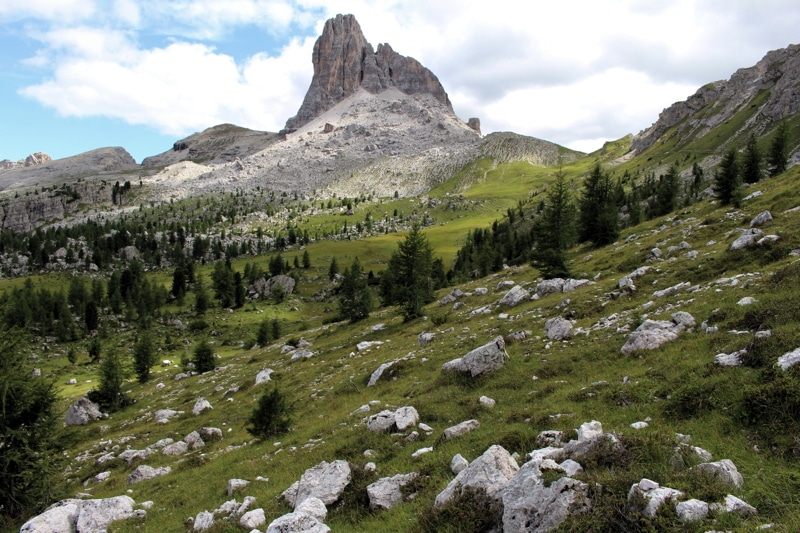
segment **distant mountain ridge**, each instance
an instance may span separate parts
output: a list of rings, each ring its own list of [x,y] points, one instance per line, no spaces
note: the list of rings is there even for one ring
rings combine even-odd
[[[157,155],[145,158],[142,162],[142,167],[152,167],[168,165],[187,160],[200,163],[213,164],[229,162],[253,154],[278,140],[279,136],[275,133],[252,130],[231,124],[221,124],[191,135],[174,143],[172,149]]]
[[[663,110],[655,123],[635,136],[632,143],[632,150],[640,154],[668,135],[680,137],[680,142],[684,144],[701,138],[749,106],[757,107],[752,119],[747,122],[747,132],[733,132],[735,137],[740,133],[754,133],[758,136],[766,132],[782,119],[800,113],[800,45],[792,44],[785,48],[768,52],[756,65],[738,70],[727,80],[713,82],[705,85],[685,101],[677,102]]]
[[[413,196],[425,193],[478,159],[491,159],[494,165],[521,160],[536,166],[550,166],[585,155],[546,141],[511,133],[495,133],[482,137],[478,118],[465,122],[455,115],[447,93],[435,75],[415,59],[399,55],[386,43],[373,50],[353,15],[339,15],[327,21],[311,55],[315,73],[301,106],[280,133],[251,130],[230,124],[219,124],[175,142],[170,150],[144,159],[141,166],[122,148],[103,148],[55,161],[32,156],[31,166],[19,168],[20,163],[2,162],[11,169],[0,170],[0,189],[31,194],[23,206],[14,206],[13,193],[0,200],[0,228],[21,231],[60,221],[72,216],[72,203],[61,210],[47,193],[34,190],[74,184],[78,178],[98,184],[86,189],[80,184],[82,202],[113,214],[120,208],[102,195],[104,183],[136,181],[143,185],[137,192],[141,199],[155,204],[203,194],[235,191],[247,193],[258,188],[303,195],[356,196],[369,192],[376,196]],[[657,171],[674,158],[698,157],[703,168],[714,168],[729,143],[740,148],[749,134],[768,139],[778,122],[788,117],[800,132],[800,45],[770,52],[754,66],[740,69],[728,80],[706,84],[686,100],[665,108],[655,123],[624,143],[628,154],[618,153],[621,162],[646,153],[640,170]],[[800,159],[795,133],[791,133],[790,166]]]

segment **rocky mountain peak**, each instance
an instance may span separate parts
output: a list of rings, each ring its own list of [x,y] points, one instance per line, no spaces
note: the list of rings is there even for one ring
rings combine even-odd
[[[284,132],[294,131],[320,115],[360,89],[376,94],[393,87],[408,95],[421,94],[430,94],[452,111],[452,107],[447,94],[436,76],[415,59],[397,54],[389,44],[379,44],[376,52],[364,36],[360,26],[354,16],[340,14],[326,22],[322,34],[315,43],[312,58],[314,72],[312,81],[297,115],[287,121]]]

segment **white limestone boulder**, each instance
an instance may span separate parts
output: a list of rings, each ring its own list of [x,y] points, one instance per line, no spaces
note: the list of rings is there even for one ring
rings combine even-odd
[[[519,471],[519,466],[512,456],[502,447],[498,445],[493,445],[464,469],[457,474],[456,478],[449,483],[447,487],[436,496],[434,507],[439,508],[466,489],[485,490],[488,495],[496,499],[502,499],[502,490],[508,482]]]

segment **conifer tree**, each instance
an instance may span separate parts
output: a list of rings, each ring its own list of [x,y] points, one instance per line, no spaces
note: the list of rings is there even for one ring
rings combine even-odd
[[[256,335],[256,343],[261,346],[265,346],[273,339],[272,332],[271,323],[266,319],[260,323]]]
[[[339,270],[338,263],[335,256],[334,256],[331,261],[329,268],[328,274],[329,280],[333,281],[338,273],[339,275]]]
[[[155,362],[155,353],[152,340],[148,333],[143,333],[134,347],[134,370],[140,383],[145,383],[149,380],[150,374],[150,369]]]
[[[597,246],[602,246],[614,242],[619,234],[618,211],[614,185],[609,174],[603,170],[599,162],[584,182],[583,192],[579,204],[579,238],[582,242],[591,241]]]
[[[787,136],[787,127],[785,121],[781,121],[778,126],[770,146],[767,162],[770,176],[775,176],[784,172],[787,168],[788,159],[787,154],[788,141]]]
[[[340,316],[352,322],[356,322],[368,317],[372,307],[372,297],[367,283],[367,279],[362,269],[357,256],[350,267],[345,270],[342,281],[339,287],[339,300]]]
[[[559,170],[556,180],[548,189],[547,199],[544,208],[535,225],[536,248],[533,259],[534,265],[538,267],[545,278],[566,277],[570,275],[565,251],[576,243],[576,212],[564,173]]]
[[[196,276],[194,291],[195,291],[195,312],[200,316],[204,316],[210,305],[210,301],[208,293],[205,288],[202,274],[198,273]]]
[[[741,178],[736,149],[732,147],[724,156],[716,172],[714,180],[714,192],[722,205],[733,205],[738,208],[741,198]]]
[[[652,214],[653,217],[663,216],[675,210],[679,206],[680,190],[680,175],[677,163],[673,163],[665,174],[660,177],[656,190],[656,194]]]
[[[117,350],[109,350],[104,357],[99,368],[99,385],[97,390],[90,391],[87,397],[91,400],[97,403],[104,409],[111,411],[116,411],[129,404],[130,400],[125,395],[122,390],[122,386],[127,376],[129,371],[126,367],[122,357]]]
[[[275,387],[264,392],[260,398],[258,405],[253,411],[251,415],[248,419],[249,425],[246,429],[249,433],[255,437],[263,439],[274,436],[280,435],[287,432],[291,423],[291,407],[288,403],[285,398]]]
[[[755,135],[751,133],[748,139],[744,154],[744,162],[742,170],[742,178],[745,183],[751,184],[760,181],[762,172],[762,162],[763,158],[756,139]]]
[[[4,330],[0,336],[0,445],[0,524],[6,524],[32,514],[50,504],[56,496],[56,480],[58,476],[61,438],[58,407],[59,397],[54,381],[40,377],[34,379],[31,366],[20,347],[21,334],[13,330]]]
[[[400,305],[406,321],[422,316],[422,307],[433,300],[432,264],[433,264],[432,250],[425,236],[420,230],[419,226],[415,224],[412,229],[403,241],[399,243],[398,248],[392,255],[381,279],[381,291],[385,305]]]
[[[195,348],[193,355],[193,361],[195,369],[198,373],[203,373],[214,370],[216,365],[213,350],[207,341],[201,341]]]

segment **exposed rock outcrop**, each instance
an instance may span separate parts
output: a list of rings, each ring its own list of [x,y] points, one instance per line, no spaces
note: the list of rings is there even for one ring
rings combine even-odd
[[[448,97],[437,77],[415,59],[398,54],[387,44],[379,44],[376,52],[364,36],[359,24],[353,15],[338,15],[326,22],[322,34],[315,43],[312,59],[314,75],[298,114],[287,121],[285,131],[294,131],[362,88],[371,93],[376,94],[395,86],[406,94],[430,94],[453,111]]]

